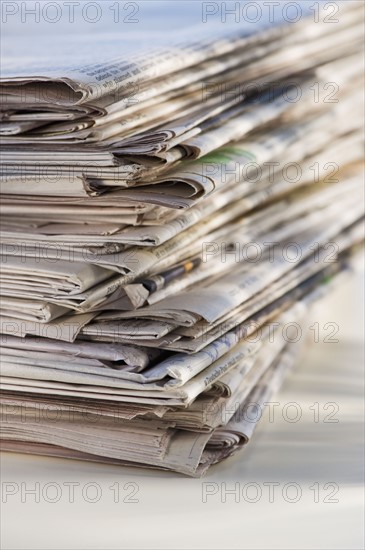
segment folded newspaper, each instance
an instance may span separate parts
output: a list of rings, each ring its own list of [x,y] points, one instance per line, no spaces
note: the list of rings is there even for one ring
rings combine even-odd
[[[172,470],[189,476],[201,476],[212,465],[232,455],[250,440],[263,409],[299,356],[306,339],[305,329],[311,306],[353,274],[364,239],[363,172],[363,4],[349,1],[338,6],[336,24],[329,24],[326,5],[318,4],[318,13],[300,1],[301,17],[294,22],[287,17],[263,18],[252,24],[231,25],[216,17],[217,3],[204,3],[205,17],[216,15],[211,25],[194,25],[188,16],[182,19],[182,28],[166,29],[180,15],[165,3],[161,18],[162,33],[156,33],[152,10],[146,7],[143,29],[66,37],[63,28],[51,38],[35,32],[25,54],[16,27],[7,34],[0,91],[1,176],[1,291],[0,295],[2,450]]]

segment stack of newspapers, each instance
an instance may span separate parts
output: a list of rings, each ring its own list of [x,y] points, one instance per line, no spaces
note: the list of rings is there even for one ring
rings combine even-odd
[[[159,47],[140,43],[121,49],[121,37],[107,36],[108,48],[101,43],[79,65],[56,56],[54,65],[23,51],[17,58],[9,46],[1,83],[1,312],[2,446],[4,450],[159,468],[200,477],[209,467],[234,453],[248,442],[264,408],[297,358],[304,341],[308,308],[353,271],[363,239],[363,4],[350,1],[342,6],[336,25],[304,15],[296,24],[258,22],[252,26],[201,28],[200,34],[187,29]]]

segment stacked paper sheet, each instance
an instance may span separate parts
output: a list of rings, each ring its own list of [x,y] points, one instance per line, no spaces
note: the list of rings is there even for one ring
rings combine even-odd
[[[164,468],[194,476],[202,475],[209,466],[231,455],[249,440],[260,416],[248,414],[253,405],[261,411],[294,363],[305,340],[306,315],[311,304],[350,274],[363,239],[362,4],[342,5],[338,24],[314,23],[308,14],[295,24],[258,22],[255,26],[194,34],[194,40],[176,38],[158,49],[140,49],[118,57],[100,49],[100,59],[54,68],[51,62],[29,69],[9,53],[1,84],[2,171],[1,176],[1,256],[2,448],[8,450]],[[111,36],[111,46],[120,51],[120,38]]]

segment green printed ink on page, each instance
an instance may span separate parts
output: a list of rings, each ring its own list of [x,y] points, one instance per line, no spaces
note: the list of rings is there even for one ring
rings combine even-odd
[[[255,155],[250,152],[245,150],[238,147],[235,147],[227,147],[217,151],[209,154],[198,160],[202,162],[222,163],[231,161],[243,156],[247,157],[253,161],[257,160],[256,159]]]

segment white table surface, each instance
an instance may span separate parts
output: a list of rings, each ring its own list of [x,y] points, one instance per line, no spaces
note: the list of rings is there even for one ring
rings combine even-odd
[[[362,276],[347,284],[318,307],[314,318],[323,326],[327,321],[339,324],[338,343],[320,343],[309,346],[301,363],[286,381],[280,393],[272,400],[280,403],[275,409],[273,422],[266,412],[250,444],[240,453],[213,469],[204,480],[191,479],[167,473],[42,457],[3,453],[1,465],[2,484],[1,549],[154,549],[205,548],[321,550],[348,550],[364,548],[363,531],[364,496],[362,487],[363,471],[363,369],[362,356],[363,304]],[[295,424],[283,419],[283,412],[294,413],[286,405],[296,401],[303,416]],[[138,486],[137,502],[125,502],[133,489]],[[74,502],[70,502],[68,482],[75,482]],[[325,416],[334,411],[334,407],[338,408],[333,418],[339,422],[325,422]],[[224,503],[224,488],[239,490],[239,495],[227,494]],[[318,403],[319,421],[315,423],[313,403]],[[271,503],[268,482],[276,483]],[[263,494],[257,502],[247,501],[255,498],[255,488]],[[35,488],[40,502],[25,490]],[[119,487],[120,493],[116,503],[112,487]],[[207,489],[216,493],[203,500],[203,493]],[[297,502],[286,502],[295,498],[296,489],[301,493]],[[5,491],[10,488],[17,492],[5,498]],[[92,503],[97,491],[100,499]],[[335,487],[339,491],[330,497]],[[326,497],[337,502],[325,502]],[[58,502],[50,502],[57,495]]]

